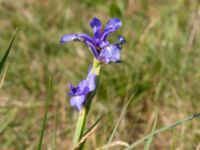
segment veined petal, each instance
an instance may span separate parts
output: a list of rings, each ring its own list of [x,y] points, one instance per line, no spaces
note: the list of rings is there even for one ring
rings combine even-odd
[[[75,96],[70,99],[70,102],[71,106],[75,107],[78,111],[80,111],[83,104],[84,104],[86,96],[84,95],[80,95],[82,96]]]
[[[66,34],[61,37],[60,43],[70,42],[71,41],[81,41],[87,43],[85,42],[90,42],[90,43],[95,45],[95,43],[93,39],[88,35],[84,33],[80,33],[82,34]]]
[[[62,43],[72,41],[81,41],[85,43],[90,49],[93,54],[96,58],[98,57],[98,53],[96,49],[96,44],[94,40],[89,36],[87,34],[81,33],[83,34],[66,34],[61,38],[60,43]]]
[[[108,46],[102,50],[101,51],[99,55],[99,60],[104,62],[108,64],[109,63],[113,62],[116,63],[120,62],[120,48],[117,46],[113,44],[113,45]]]
[[[80,40],[81,41],[87,43],[85,42],[89,42],[94,45],[95,45],[95,41],[88,35],[84,33],[80,33],[82,34],[77,34],[77,36]]]
[[[108,21],[104,31],[101,37],[101,40],[106,40],[107,36],[111,33],[115,31],[122,26],[122,23],[120,19],[117,18],[113,18]]]
[[[81,33],[83,34],[66,34],[61,38],[60,43],[62,43],[72,41],[81,41],[85,43],[90,49],[93,54],[96,58],[98,57],[98,53],[96,49],[96,44],[94,40],[89,36],[87,34]]]
[[[120,26],[121,28],[122,23],[120,19],[116,18],[113,18],[108,21],[105,29],[112,28],[114,28],[116,31]]]
[[[102,25],[100,20],[98,18],[94,17],[90,23],[91,28],[92,27],[94,35],[94,37],[98,39],[99,37],[100,39],[101,33]]]

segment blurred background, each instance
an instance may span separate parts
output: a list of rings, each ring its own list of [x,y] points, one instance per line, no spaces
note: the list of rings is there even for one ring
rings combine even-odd
[[[52,79],[53,83],[52,97],[50,101],[47,124],[44,137],[43,149],[69,149],[72,144],[72,140],[78,113],[69,103],[68,88],[67,82],[77,85],[79,81],[86,77],[88,67],[92,60],[92,55],[84,43],[72,42],[60,46],[59,41],[62,35],[68,33],[87,33],[92,35],[92,31],[89,25],[90,20],[95,16],[105,24],[111,17],[117,17],[122,20],[123,26],[109,37],[110,42],[115,42],[117,35],[124,35],[127,41],[121,53],[122,64],[105,65],[102,69],[99,89],[93,103],[88,126],[92,125],[99,116],[105,115],[98,128],[88,139],[85,149],[94,149],[107,143],[115,123],[118,119],[124,106],[130,98],[134,96],[115,134],[114,141],[120,140],[131,143],[151,132],[152,126],[158,111],[158,119],[157,128],[165,126],[185,117],[200,111],[200,5],[199,0],[178,0],[174,1],[162,0],[83,0],[64,0],[60,1],[50,0],[0,0],[0,56],[2,56],[16,28],[20,28],[9,58],[9,64],[4,84],[0,92],[0,150],[37,149],[44,114],[45,100],[47,94],[49,75]],[[157,150],[191,150],[200,148],[200,120],[196,119],[183,125],[162,134],[154,138],[152,149]],[[139,145],[138,150],[143,148]]]

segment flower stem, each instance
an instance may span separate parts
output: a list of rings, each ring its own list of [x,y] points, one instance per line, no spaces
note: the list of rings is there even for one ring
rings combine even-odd
[[[73,144],[76,145],[79,141],[81,138],[81,137],[83,134],[86,122],[87,115],[86,112],[86,108],[84,107],[82,107],[81,111],[79,113],[78,120],[76,125],[75,136],[74,134]]]
[[[82,137],[83,135],[87,120],[90,109],[91,104],[92,100],[96,93],[96,90],[98,86],[99,74],[100,74],[101,62],[97,61],[99,60],[94,59],[92,67],[92,73],[96,75],[96,87],[95,91],[92,92],[87,95],[86,100],[86,104],[84,105],[79,113],[78,119],[77,121],[75,133],[74,137],[73,142],[74,145],[78,144],[78,143]],[[80,150],[82,148],[84,143],[80,146]]]

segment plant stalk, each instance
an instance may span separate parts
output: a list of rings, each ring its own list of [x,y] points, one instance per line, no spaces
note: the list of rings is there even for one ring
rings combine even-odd
[[[78,143],[82,137],[83,135],[87,120],[90,109],[91,104],[92,100],[96,93],[96,90],[98,86],[99,75],[101,66],[101,62],[97,61],[99,60],[94,59],[92,67],[92,73],[97,75],[96,80],[96,87],[95,91],[92,92],[87,95],[86,100],[86,104],[84,105],[79,113],[79,114],[76,126],[75,133],[74,137],[73,142],[74,145],[78,144]],[[80,146],[80,150],[83,147],[84,143],[81,145]]]

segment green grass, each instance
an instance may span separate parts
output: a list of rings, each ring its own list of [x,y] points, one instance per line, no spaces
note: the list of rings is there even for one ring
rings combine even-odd
[[[92,105],[88,127],[96,121],[98,116],[106,113],[98,128],[87,140],[84,149],[92,149],[105,145],[110,137],[115,123],[119,118],[122,109],[132,95],[136,94],[132,102],[131,102],[119,124],[112,141],[125,141],[130,144],[151,132],[154,120],[154,114],[160,109],[156,129],[163,127],[200,111],[200,58],[200,30],[197,12],[200,8],[198,0],[191,1],[179,0],[173,2],[149,0],[137,1],[128,0],[124,1],[114,0],[108,1],[98,0],[95,4],[92,0],[80,1],[63,1],[45,0],[27,1],[23,0],[18,2],[2,0],[0,4],[0,57],[1,59],[16,27],[20,28],[8,59],[9,63],[3,87],[0,91],[0,120],[8,120],[9,123],[4,122],[3,129],[0,135],[0,149],[37,149],[45,110],[45,100],[48,90],[48,77],[52,76],[52,97],[49,106],[46,128],[43,139],[43,149],[54,148],[56,142],[56,149],[68,149],[72,144],[72,140],[78,113],[69,104],[69,98],[66,94],[68,90],[67,82],[71,82],[75,85],[86,76],[88,66],[92,61],[92,56],[85,44],[74,42],[62,45],[59,44],[60,37],[66,33],[79,33],[83,32],[93,34],[88,24],[94,15],[99,18],[105,23],[111,17],[119,17],[123,22],[123,27],[118,31],[110,36],[110,41],[116,41],[116,35],[121,34],[126,37],[127,42],[122,51],[122,64],[103,66],[100,81],[100,86]],[[200,120],[197,119],[164,133],[154,138],[151,144],[151,149],[196,149],[200,140]],[[135,148],[141,150],[144,145]]]
[[[51,90],[52,85],[51,81],[52,82],[50,78],[49,77],[48,91],[46,99],[45,110],[44,119],[43,120],[42,129],[41,129],[39,142],[37,150],[41,150],[42,148],[43,139],[46,127],[48,114],[49,100],[50,100],[52,91],[51,92],[52,88]]]

